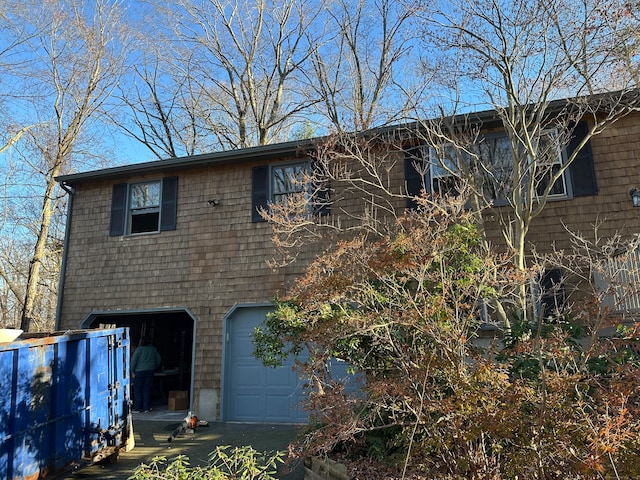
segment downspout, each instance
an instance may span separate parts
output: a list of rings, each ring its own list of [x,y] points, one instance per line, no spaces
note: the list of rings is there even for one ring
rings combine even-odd
[[[54,328],[56,331],[60,330],[63,296],[67,262],[67,256],[72,215],[73,202],[75,190],[71,187],[62,182],[60,184],[62,189],[68,194],[69,198],[67,208],[67,217],[65,227],[65,233],[64,237],[58,290],[58,297],[56,309],[56,315]]]

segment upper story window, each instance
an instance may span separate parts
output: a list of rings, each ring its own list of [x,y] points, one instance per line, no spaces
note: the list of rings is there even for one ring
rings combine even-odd
[[[456,185],[457,181],[453,173],[456,171],[456,152],[452,145],[446,145],[437,151],[434,147],[429,148],[429,159],[430,177],[431,181],[429,187],[431,193],[446,195],[453,194],[457,191]]]
[[[309,164],[306,162],[292,164],[279,166],[271,166],[271,178],[270,201],[274,203],[284,203],[289,196],[303,192],[307,188]]]
[[[129,185],[129,201],[128,230],[130,234],[150,232],[159,232],[161,181],[154,181],[134,184]]]
[[[488,172],[484,171],[483,193],[485,197],[490,200],[495,200],[509,198],[511,191],[509,183],[512,171],[513,154],[509,138],[503,135],[499,136],[494,136],[483,137],[483,140],[477,147],[479,158],[489,167]]]
[[[563,152],[559,144],[557,130],[551,129],[542,132],[536,140],[537,144],[532,146],[537,152],[535,162],[526,154],[514,153],[510,139],[505,135],[491,135],[484,137],[477,147],[477,153],[479,161],[488,168],[480,169],[484,192],[486,198],[501,203],[512,195],[513,181],[513,170],[514,161],[519,161],[521,165],[521,181],[528,182],[532,180],[530,175],[534,176],[532,186],[537,196],[543,196],[552,179],[561,169],[563,162]],[[565,176],[569,174],[566,172],[554,181],[548,193],[548,198],[565,198],[569,196],[568,185]]]
[[[323,189],[317,185],[313,185],[310,180],[310,173],[312,173],[312,164],[306,160],[301,162],[267,165],[254,167],[252,171],[252,222],[264,221],[259,211],[269,209],[269,204],[286,202],[287,198],[304,192],[306,203],[309,207],[309,213],[320,214],[329,214],[328,190],[326,185]]]
[[[456,192],[456,177],[455,172],[459,170],[458,166],[463,161],[467,166],[467,170],[475,172],[477,178],[481,178],[485,198],[500,203],[512,194],[512,184],[513,162],[519,155],[514,155],[510,139],[505,135],[490,135],[483,138],[473,149],[473,154],[468,154],[448,144],[437,149],[433,147],[429,147],[430,193],[451,194]],[[537,147],[538,157],[535,163],[528,157],[522,158],[525,175],[535,174],[534,187],[537,195],[542,196],[554,175],[560,170],[563,161],[562,152],[558,144],[556,130],[550,130],[542,133],[539,138]],[[549,198],[568,196],[567,185],[563,174],[554,183],[549,192]],[[479,161],[483,167],[474,164]]]
[[[456,172],[463,161],[470,175],[481,181],[485,198],[499,204],[505,204],[505,199],[510,198],[513,186],[513,161],[520,156],[514,154],[510,140],[503,134],[492,134],[486,136],[467,153],[448,145],[437,147],[418,147],[405,154],[405,175],[408,193],[417,196],[423,187],[428,193],[456,193]],[[548,198],[568,198],[573,196],[594,195],[597,191],[593,162],[589,143],[580,151],[567,170],[549,187],[551,181],[562,167],[564,161],[571,155],[586,133],[586,124],[579,122],[574,131],[574,137],[564,149],[560,147],[557,130],[552,129],[542,132],[535,147],[537,152],[537,161],[532,163],[526,155],[520,155],[522,167],[521,177],[528,182],[533,174],[533,189],[538,196],[543,196],[548,189]],[[408,199],[406,207],[411,208],[416,206]],[[424,161],[425,167],[417,166]]]
[[[177,177],[166,177],[160,180],[115,184],[113,188],[110,229],[110,236],[125,235],[131,235],[156,232],[176,229],[177,193]]]
[[[543,196],[552,179],[560,170],[564,162],[564,158],[563,151],[560,147],[557,130],[554,129],[543,132],[538,139],[537,151],[539,155],[535,175],[534,187],[538,196]],[[566,180],[566,174],[562,174],[551,187],[548,193],[549,197],[565,197],[569,196],[568,182]]]

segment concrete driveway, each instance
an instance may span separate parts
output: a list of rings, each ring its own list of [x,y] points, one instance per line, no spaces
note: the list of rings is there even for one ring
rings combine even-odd
[[[149,463],[153,457],[161,455],[171,458],[181,454],[188,456],[192,465],[205,465],[209,455],[219,445],[242,446],[251,446],[259,452],[270,452],[287,449],[288,444],[293,441],[301,430],[301,426],[251,424],[211,423],[207,426],[199,426],[194,433],[181,435],[170,442],[166,441],[180,424],[188,412],[172,412],[165,410],[155,410],[150,412],[134,414],[133,421],[135,448],[128,452],[122,452],[115,464],[94,465],[80,469],[61,478],[68,480],[76,479],[125,480],[131,475],[136,467],[142,463]],[[284,480],[302,480],[304,476],[304,467],[299,464],[290,472],[283,471],[279,477]]]

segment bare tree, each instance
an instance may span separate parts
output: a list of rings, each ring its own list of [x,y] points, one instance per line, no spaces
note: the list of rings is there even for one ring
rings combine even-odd
[[[7,4],[8,20],[33,34],[15,50],[20,63],[7,62],[7,73],[13,74],[15,90],[13,101],[34,117],[22,115],[25,125],[33,125],[14,148],[19,162],[25,186],[30,184],[40,199],[40,207],[34,209],[35,219],[23,225],[22,230],[33,234],[34,244],[28,263],[21,313],[21,329],[29,331],[40,307],[47,314],[51,312],[52,301],[45,305],[43,301],[52,296],[40,295],[42,288],[49,288],[42,276],[43,268],[55,267],[58,263],[59,247],[51,237],[57,207],[62,194],[58,192],[55,177],[71,168],[85,153],[80,148],[93,127],[92,120],[110,95],[121,72],[124,58],[121,17],[122,11],[119,2],[97,0],[93,2],[47,0],[36,2],[18,2]]]
[[[0,68],[10,70],[17,66],[10,62],[15,62],[15,58],[14,52],[19,49],[21,45],[28,41],[32,38],[32,34],[21,24],[16,25],[11,16],[4,11],[0,11],[0,20],[2,20],[2,25],[0,28],[0,37],[2,40],[0,43]],[[15,145],[22,137],[26,133],[34,126],[31,125],[18,126],[10,119],[3,116],[0,120],[2,131],[0,138],[0,155]],[[0,97],[0,104],[5,101],[5,97],[10,95],[11,86],[5,85],[4,92]],[[0,85],[10,83],[8,78],[0,76]]]
[[[198,137],[197,149],[231,149],[270,143],[284,139],[300,114],[313,101],[300,95],[299,83],[301,71],[315,47],[312,34],[318,10],[308,1],[287,0],[250,2],[241,0],[183,0],[168,7],[159,3],[156,8],[156,19],[159,11],[167,26],[161,52],[163,60],[139,72],[149,94],[141,104],[139,95],[130,101],[143,115],[138,117],[138,138],[152,146],[160,134],[166,140],[170,131],[174,141],[184,141],[184,134],[189,139]],[[159,85],[154,82],[160,77],[163,85],[172,84],[175,88],[171,97],[157,95]],[[181,108],[170,111],[178,102]],[[180,113],[182,120],[176,120],[176,113]],[[171,155],[171,149],[160,148]],[[156,33],[155,38],[164,38]]]
[[[3,326],[13,328],[20,324],[21,319],[19,314],[22,309],[22,302],[24,298],[24,280],[26,277],[24,259],[28,258],[29,250],[18,240],[10,238],[5,238],[2,242],[0,249],[3,267],[0,271],[0,275],[2,279],[1,310]]]
[[[632,63],[635,59],[614,54],[635,46],[635,33],[625,24],[604,21],[599,5],[590,1],[522,1],[510,2],[461,0],[443,5],[424,6],[425,38],[436,59],[435,64],[455,67],[446,71],[448,85],[454,78],[453,107],[437,122],[422,122],[423,141],[432,148],[426,157],[437,170],[441,181],[447,177],[458,177],[471,186],[472,202],[482,222],[481,211],[488,206],[505,204],[509,207],[491,210],[498,216],[506,245],[513,252],[515,265],[524,272],[528,254],[526,239],[533,221],[544,209],[549,199],[570,194],[565,182],[571,167],[583,153],[591,137],[600,133],[622,117],[639,108],[640,101],[632,68],[620,69],[620,62],[625,58]],[[463,92],[496,111],[493,118],[458,115]],[[484,125],[504,130],[504,136],[491,138],[478,134]],[[521,291],[521,311],[527,316],[526,295],[524,284]],[[425,186],[428,191],[439,188],[433,183]],[[603,93],[617,88],[618,93]],[[575,184],[573,194],[580,194]]]
[[[216,149],[216,145],[212,144],[208,130],[204,128],[205,123],[200,104],[203,99],[198,87],[194,88],[192,75],[188,73],[183,76],[169,75],[162,73],[171,69],[163,60],[161,55],[155,55],[134,68],[135,76],[131,84],[121,86],[120,99],[128,107],[128,115],[117,109],[117,115],[122,117],[115,119],[119,128],[146,147],[159,159],[190,155]],[[161,68],[161,63],[165,63],[165,69]]]
[[[441,71],[440,92],[448,92],[452,101],[442,103],[439,116],[425,109],[415,110],[418,121],[408,124],[406,129],[375,129],[362,135],[340,133],[316,146],[313,171],[307,185],[331,185],[331,218],[320,218],[322,225],[306,216],[305,199],[318,197],[312,194],[273,208],[267,214],[276,229],[276,242],[284,248],[300,246],[301,241],[321,237],[317,229],[329,227],[337,232],[353,229],[354,225],[383,234],[385,223],[398,217],[398,207],[410,192],[397,188],[398,152],[416,152],[414,165],[425,191],[431,195],[467,195],[488,247],[483,217],[488,208],[498,221],[503,240],[523,280],[518,296],[511,300],[530,321],[536,317],[528,286],[527,261],[530,252],[526,240],[533,222],[552,199],[595,194],[594,178],[583,174],[590,170],[584,163],[591,139],[640,106],[632,68],[623,76],[618,74],[621,60],[609,52],[623,50],[622,39],[632,48],[636,38],[626,22],[623,29],[594,17],[595,5],[588,2],[477,2],[464,0],[444,5],[422,5],[425,44],[422,49],[431,53],[431,63],[424,65],[424,72]],[[498,298],[494,303],[497,316],[509,327],[507,312]],[[359,213],[354,212],[354,197],[361,198]],[[424,84],[436,78],[427,72]],[[298,214],[280,211],[298,209]],[[501,132],[486,136],[486,131]]]
[[[550,21],[555,29],[556,44],[571,71],[577,75],[577,82],[581,84],[579,93],[595,94],[605,89],[621,89],[639,85],[639,73],[640,34],[638,28],[640,20],[640,7],[637,3],[617,0],[606,3],[584,0],[580,2],[553,2],[548,5]]]
[[[359,131],[405,118],[408,108],[422,102],[425,82],[419,82],[417,87],[412,80],[419,64],[412,56],[412,42],[415,36],[411,23],[414,10],[401,2],[386,0],[373,1],[367,0],[349,1],[326,1],[324,16],[327,21],[324,40],[313,53],[311,67],[307,71],[312,97],[318,98],[317,111],[337,131]]]
[[[0,202],[0,233],[0,256],[2,260],[2,268],[0,268],[0,313],[3,327],[14,327],[20,324],[20,314],[24,297],[24,281],[26,277],[25,259],[28,255],[24,236],[17,226],[21,219],[15,206],[21,199],[14,193],[19,182],[15,163],[8,153],[34,125],[25,124],[21,126],[18,120],[11,113],[11,103],[13,99],[12,78],[6,75],[0,75],[0,83],[2,90],[0,101],[4,111],[0,118],[0,155],[5,154],[0,170],[2,175]],[[14,21],[11,8],[0,10],[0,67],[4,73],[26,62],[17,53],[27,41],[33,38],[33,34],[23,24]]]

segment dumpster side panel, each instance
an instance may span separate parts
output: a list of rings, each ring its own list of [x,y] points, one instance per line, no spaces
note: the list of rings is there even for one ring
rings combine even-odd
[[[17,409],[17,395],[13,395],[12,386],[17,384],[17,370],[18,350],[10,350],[8,351],[0,351],[0,393],[0,423],[2,426],[2,433],[0,436],[0,473],[5,478],[12,478],[13,467],[12,462],[12,458],[14,451],[15,437],[9,434],[16,430],[16,418],[14,414]]]
[[[45,478],[78,463],[102,459],[117,452],[128,434],[129,396],[128,358],[129,354],[128,328],[90,330],[28,338],[0,346],[0,479]]]
[[[86,358],[82,350],[85,340],[57,343],[58,357],[55,365],[56,371],[55,394],[52,406],[52,433],[49,437],[53,454],[50,458],[53,462],[53,471],[59,471],[69,464],[69,459],[81,458],[83,454],[83,433],[84,425],[82,415],[85,407],[83,399],[85,394],[83,384],[76,380],[82,377],[87,368]]]

